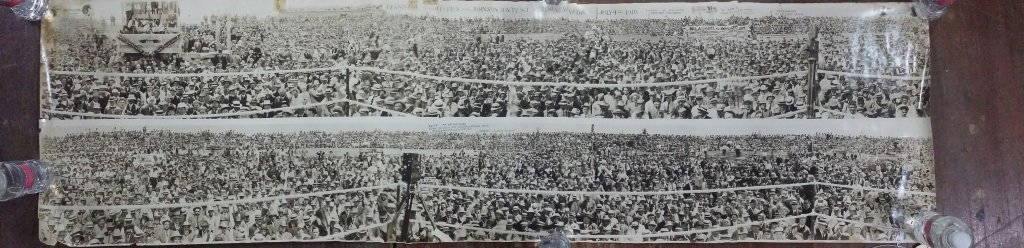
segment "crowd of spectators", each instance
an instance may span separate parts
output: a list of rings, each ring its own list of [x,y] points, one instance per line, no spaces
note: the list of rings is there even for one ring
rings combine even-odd
[[[385,235],[379,227],[393,218],[384,214],[395,212],[394,192],[388,193],[378,190],[364,192],[326,195],[270,201],[194,207],[106,210],[40,210],[41,220],[41,240],[46,243],[59,242],[68,245],[165,244],[188,244],[311,240],[326,238],[334,240],[385,241]]]
[[[539,233],[561,229],[566,235],[615,235],[604,237],[581,237],[577,240],[632,242],[658,241],[697,242],[758,240],[811,240],[811,230],[808,224],[812,203],[802,192],[804,188],[797,187],[715,193],[644,196],[605,195],[601,196],[585,196],[564,194],[548,195],[517,193],[484,193],[456,190],[437,190],[427,194],[429,213],[420,219],[432,219],[437,222],[467,227],[484,228],[492,231],[477,231],[456,227],[440,226],[440,230],[456,241],[489,240],[514,241],[535,240],[539,235],[517,234],[513,232]],[[668,234],[657,236],[631,236],[712,229],[724,228],[720,231],[685,234]],[[430,224],[424,222],[419,228],[431,228]]]
[[[563,191],[609,192],[601,196],[585,196],[572,194],[496,193],[482,191],[441,189],[428,196],[432,217],[420,217],[466,228],[443,226],[438,227],[455,240],[529,240],[536,237],[515,232],[533,233],[557,229],[580,235],[628,235],[697,230],[731,226],[720,222],[736,224],[757,223],[753,226],[729,228],[725,231],[640,238],[633,237],[595,238],[591,240],[634,241],[720,241],[788,239],[858,240],[893,240],[888,220],[894,201],[884,192],[862,191],[872,202],[842,198],[840,202],[831,198],[851,190],[823,188],[811,185],[754,190],[738,190],[727,193],[700,193],[668,195],[617,195],[616,192],[638,192],[715,189],[819,182],[890,189],[896,185],[903,169],[912,170],[908,190],[932,192],[935,185],[930,173],[927,140],[915,139],[851,137],[825,135],[799,136],[686,137],[672,136],[545,134],[498,139],[509,143],[495,149],[481,152],[477,158],[455,154],[430,157],[423,161],[424,174],[439,184],[479,188],[520,189]],[[726,202],[747,213],[705,211],[700,206],[721,208]],[[812,213],[811,206],[825,208],[814,213],[868,224],[857,224],[824,217],[799,216]],[[834,212],[840,210],[864,215],[856,218]],[[469,228],[483,228],[497,231],[474,231]],[[825,227],[811,228],[819,222],[826,223]],[[814,204],[814,200],[824,200],[825,205]],[[928,206],[926,202],[916,203],[918,207]]]
[[[615,85],[672,82],[779,74],[807,70],[806,30],[793,23],[820,27],[820,69],[875,75],[920,75],[927,49],[924,32],[915,23],[897,18],[856,19],[835,17],[791,18],[774,17],[754,18],[602,21],[594,23],[568,20],[476,20],[386,15],[378,9],[334,15],[291,14],[273,17],[208,16],[201,24],[182,25],[185,53],[149,56],[109,54],[116,42],[102,37],[55,46],[50,64],[54,70],[142,73],[199,73],[264,71],[341,66],[357,66],[451,78],[446,80],[368,71],[342,70],[222,77],[205,76],[148,78],[57,75],[45,102],[52,110],[113,115],[177,115],[227,113],[300,106],[336,100],[348,100],[373,105],[329,104],[241,117],[346,116],[389,116],[401,113],[422,116],[588,117],[599,118],[803,118],[807,103],[805,74],[792,74],[760,79],[725,79],[709,83],[620,88]],[[921,81],[819,75],[818,105],[833,111],[818,113],[819,118],[884,118],[924,116],[927,87],[920,87]],[[609,85],[605,87],[517,86],[464,82],[457,78],[525,82],[553,82]],[[59,36],[84,36],[93,29],[63,31]],[[131,110],[128,106],[150,106],[143,110]],[[726,37],[719,33],[740,33]]]
[[[395,187],[388,187],[329,194],[321,192],[385,185],[397,181],[397,159],[372,152],[310,150],[324,146],[311,138],[297,146],[295,138],[305,136],[255,135],[124,131],[111,133],[92,132],[51,139],[44,151],[55,158],[52,166],[56,175],[62,175],[57,190],[41,202],[54,206],[109,206],[142,205],[139,209],[104,210],[42,210],[44,241],[78,245],[93,244],[157,244],[289,240],[307,240],[329,236],[335,239],[384,241],[381,228],[349,233],[359,228],[390,222],[397,203]],[[259,199],[311,193],[315,196],[265,200]],[[166,207],[162,204],[210,203],[191,207]],[[238,200],[246,202],[238,204],[219,204],[215,202]]]
[[[563,193],[498,193],[470,190],[436,189],[419,194],[426,204],[418,204],[416,239],[430,239],[438,229],[454,240],[512,240],[536,238],[504,231],[535,233],[558,227],[578,235],[635,235],[736,226],[722,231],[640,238],[623,236],[595,239],[626,241],[697,241],[774,239],[851,238],[853,227],[865,240],[879,240],[894,200],[886,192],[811,185],[776,186],[819,182],[887,189],[895,187],[903,170],[912,171],[908,190],[930,192],[935,188],[930,172],[929,145],[926,139],[853,137],[830,135],[683,136],[647,134],[538,133],[474,134],[368,131],[328,133],[255,134],[137,130],[133,131],[91,132],[44,139],[43,156],[54,156],[53,168],[62,178],[55,192],[43,201],[54,206],[81,206],[158,205],[145,209],[79,211],[65,210],[45,212],[44,222],[51,239],[78,244],[120,242],[177,242],[311,239],[388,221],[395,212],[398,197],[392,188],[249,203],[176,208],[159,208],[164,204],[253,199],[398,183],[401,160],[397,153],[385,154],[378,149],[422,150],[421,175],[439,185],[480,188],[604,192],[598,196]],[[208,213],[221,221],[208,226],[238,229],[234,234],[214,233],[195,220],[185,223],[195,213]],[[625,192],[725,189],[757,186],[770,187],[709,193],[621,195]],[[375,229],[344,238],[364,240],[383,238],[383,229]],[[145,238],[149,229],[166,233],[167,239],[154,238],[131,241],[134,232]],[[117,234],[88,229],[83,226],[113,228]],[[458,228],[450,225],[498,230],[487,232]],[[278,213],[279,219],[272,219],[274,209],[306,213]],[[871,224],[853,224],[814,214]],[[444,223],[450,226],[428,226],[429,221]],[[353,216],[361,221],[340,221]],[[197,235],[185,240],[186,232]],[[270,229],[278,224],[289,228]]]
[[[163,2],[153,1],[151,2],[135,2],[125,3],[125,22],[119,33],[126,34],[158,34],[173,33],[177,31],[178,24],[178,19],[180,12],[177,2],[169,1]]]
[[[908,197],[904,199],[895,199],[893,195],[875,191],[865,191],[819,185],[814,205],[814,210],[819,216],[814,223],[815,227],[814,239],[821,240],[879,241],[884,240],[903,240],[912,239],[900,231],[896,231],[893,226],[892,215],[897,208],[906,213],[914,213],[935,209],[935,197],[918,195]],[[856,202],[859,204],[849,204],[849,202]]]

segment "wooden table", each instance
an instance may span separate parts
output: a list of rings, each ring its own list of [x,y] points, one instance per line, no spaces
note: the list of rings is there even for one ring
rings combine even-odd
[[[941,212],[960,217],[974,228],[978,247],[1024,247],[1024,0],[960,0],[946,16],[931,25],[933,87],[931,96],[932,120],[935,148],[938,206]],[[38,122],[40,57],[39,46],[40,25],[17,20],[7,9],[0,9],[0,124],[0,160],[38,159]],[[39,247],[36,211],[37,198],[33,196],[0,203],[0,247]],[[671,247],[876,247],[862,244],[779,244],[746,243],[705,245],[679,244]],[[245,245],[245,247],[387,247],[392,245],[357,243],[303,243],[289,244]],[[531,243],[457,243],[440,245],[412,245],[416,247],[532,247]],[[658,245],[589,244],[585,247],[664,247]],[[221,245],[217,247],[242,247],[242,245]],[[783,2],[809,2],[805,1],[778,1]]]

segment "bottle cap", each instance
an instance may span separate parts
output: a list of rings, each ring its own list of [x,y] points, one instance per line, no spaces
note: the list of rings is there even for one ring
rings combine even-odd
[[[8,184],[7,177],[2,175],[0,175],[0,197],[3,197],[6,193],[8,190]],[[4,163],[0,163],[0,167],[2,167]]]
[[[970,248],[973,242],[971,235],[966,232],[958,230],[948,236],[949,241],[953,248]]]
[[[0,0],[0,5],[7,7],[13,7],[21,3],[24,0]]]
[[[23,187],[27,189],[31,188],[34,186],[35,180],[34,172],[33,170],[27,162],[21,162],[18,166],[22,172],[23,174],[24,179],[24,183]]]

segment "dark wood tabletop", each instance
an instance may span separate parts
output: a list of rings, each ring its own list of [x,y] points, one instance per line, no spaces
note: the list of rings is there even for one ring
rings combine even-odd
[[[931,24],[931,73],[932,77],[931,110],[935,149],[938,211],[959,217],[975,229],[976,247],[1024,247],[1024,0],[960,0],[945,16]],[[18,160],[38,158],[38,120],[40,64],[40,24],[19,20],[5,8],[0,8],[0,160]],[[39,241],[36,214],[37,197],[31,196],[0,203],[0,247],[44,247]],[[739,244],[673,244],[672,247],[876,247],[870,244],[804,244],[743,243]],[[359,243],[280,243],[276,244],[220,245],[216,247],[390,247],[398,245]],[[411,247],[533,247],[530,243],[494,243],[416,244]],[[606,244],[586,243],[573,247],[664,247],[664,244]],[[789,0],[776,2],[813,2]]]

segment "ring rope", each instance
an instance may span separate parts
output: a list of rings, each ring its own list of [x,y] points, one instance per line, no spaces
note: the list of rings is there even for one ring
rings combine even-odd
[[[294,106],[270,109],[238,112],[212,114],[194,115],[155,116],[141,115],[125,115],[103,114],[74,112],[54,110],[44,109],[43,112],[53,114],[89,117],[115,119],[201,119],[210,118],[231,117],[269,113],[299,109],[306,109],[339,103],[348,103],[374,109],[380,111],[387,112],[396,115],[410,117],[415,116],[410,114],[392,110],[368,104],[362,102],[344,99],[335,100],[299,106]]]
[[[151,78],[178,77],[197,77],[208,76],[212,77],[223,76],[265,75],[270,74],[293,73],[300,73],[328,71],[343,69],[342,67],[334,66],[330,67],[309,68],[301,69],[277,70],[266,71],[258,70],[246,72],[216,72],[194,73],[133,73],[111,72],[92,72],[70,71],[50,71],[52,75],[66,75],[85,76],[108,77],[128,77]]]
[[[760,221],[756,221],[724,227],[720,227],[696,230],[692,230],[676,232],[667,232],[636,235],[567,235],[567,237],[574,239],[609,239],[632,238],[653,238],[686,235],[701,233],[706,233],[727,230],[738,227],[746,227],[768,223],[779,222],[808,217],[818,215],[813,213],[799,215]],[[440,222],[437,222],[436,225],[441,226],[493,233],[531,236],[538,237],[546,236],[550,233],[544,232],[527,232],[508,230],[504,230],[466,226]],[[413,222],[430,224],[430,222],[419,220],[413,220]]]
[[[592,88],[623,88],[689,85],[728,81],[744,81],[778,77],[803,75],[807,71],[798,71],[756,76],[731,77],[712,79],[665,82],[626,84],[585,84],[558,82],[526,82],[462,78],[435,76],[405,71],[399,71],[370,67],[338,65],[329,67],[264,71],[260,70],[248,72],[218,72],[196,73],[137,73],[103,72],[59,71],[46,71],[51,75],[103,76],[152,78],[179,77],[194,77],[207,76],[211,77],[226,76],[263,75],[274,74],[320,72],[346,69],[407,76],[444,81],[519,86],[562,86]],[[917,81],[930,79],[930,76],[899,76],[852,73],[827,70],[817,70],[819,74],[880,79]]]
[[[151,78],[176,77],[226,76],[259,75],[286,73],[294,73],[328,71],[347,69],[355,71],[365,71],[378,73],[399,75],[443,81],[500,85],[515,86],[559,86],[585,88],[629,88],[689,85],[734,81],[744,81],[778,77],[803,75],[807,71],[796,71],[785,73],[755,76],[730,77],[713,79],[693,80],[666,82],[623,84],[588,84],[561,82],[527,82],[447,77],[428,75],[405,71],[397,71],[371,67],[337,65],[337,66],[317,68],[285,70],[265,71],[241,72],[185,73],[130,73],[96,72],[58,71],[50,71],[54,75],[102,76],[114,76]]]
[[[127,243],[105,244],[64,244],[74,247],[107,247],[114,246],[118,247],[129,246],[156,246],[179,245],[204,245],[227,244],[239,244],[262,243],[275,243],[298,242],[305,242],[325,240],[330,240],[323,237],[329,237],[333,238],[342,237],[354,233],[364,232],[374,228],[382,227],[385,224],[375,224],[372,225],[344,231],[340,233],[309,240],[296,239],[288,240],[262,240],[258,241],[254,240],[219,241],[197,242],[167,243]]]
[[[637,235],[569,235],[570,238],[593,238],[597,239],[602,238],[617,238],[626,237],[649,238],[665,237],[703,233],[723,231],[738,227],[746,227],[770,223],[779,222],[802,218],[817,215],[812,213],[767,220],[749,222],[725,227],[721,227],[677,232],[668,232]]]
[[[605,195],[616,196],[633,196],[656,195],[672,195],[683,194],[706,193],[711,193],[746,190],[756,190],[780,188],[797,187],[811,185],[815,183],[797,183],[795,184],[789,184],[727,188],[716,189],[694,190],[655,191],[641,192],[607,191],[567,191],[545,190],[509,189],[500,189],[473,187],[449,186],[426,184],[420,184],[419,186],[425,188],[470,191],[476,191],[492,193],[514,193],[529,194],[552,195],[574,195],[597,196]]]
[[[906,190],[908,191],[904,191],[893,189],[883,189],[863,186],[855,185],[845,185],[829,183],[815,183],[821,186],[839,187],[857,190],[875,191],[895,194],[899,193],[900,194],[916,195],[923,196],[935,197],[937,194],[930,192],[912,191]]]
[[[760,186],[728,188],[701,190],[656,191],[642,192],[572,191],[531,190],[519,189],[498,189],[474,187],[448,186],[425,184],[418,185],[424,188],[470,191],[476,191],[492,193],[511,193],[553,195],[575,195],[598,196],[604,195],[619,196],[670,195],[683,194],[711,193],[748,190],[756,190],[795,187],[814,185],[848,188],[852,189],[894,193],[898,190],[873,188],[872,187],[814,182],[816,183],[804,183]],[[229,205],[260,202],[335,194],[381,189],[404,184],[402,183],[391,183],[381,185],[356,188],[319,192],[267,197],[232,200],[188,203],[131,205],[112,205],[76,206],[40,205],[39,208],[53,211],[68,210],[117,210],[126,209],[130,210],[143,209],[157,209],[219,205]],[[912,191],[902,191],[903,194],[917,195],[934,197],[935,193]]]
[[[732,81],[744,81],[778,77],[802,75],[806,71],[798,71],[766,75],[754,76],[732,77],[714,79],[692,80],[668,82],[641,83],[625,84],[596,84],[557,82],[526,82],[495,80],[473,79],[433,76],[403,71],[397,71],[368,67],[349,67],[349,69],[360,71],[367,71],[379,73],[402,75],[436,80],[441,81],[449,81],[471,83],[488,84],[512,86],[555,86],[585,88],[629,88],[652,87],[690,85]]]
[[[492,193],[510,193],[529,194],[552,195],[574,195],[597,196],[607,195],[612,196],[633,196],[656,195],[694,194],[703,193],[712,193],[736,191],[769,189],[797,187],[813,185],[850,188],[852,189],[893,193],[899,192],[897,190],[876,188],[856,185],[845,185],[829,183],[813,182],[809,183],[803,183],[740,187],[697,190],[652,191],[641,192],[641,191],[630,192],[622,191],[568,191],[546,190],[512,189],[500,189],[476,187],[470,187],[424,184],[419,184],[419,187],[425,188],[483,192]],[[935,197],[935,194],[930,192],[908,191],[902,191],[904,194],[929,196]]]
[[[818,217],[843,221],[864,226],[870,226],[887,231],[896,229],[893,227],[871,224],[814,213],[808,213],[799,215],[760,221],[756,221],[740,224],[722,227],[674,232],[666,232],[637,235],[567,235],[567,237],[574,239],[611,239],[634,238],[653,238],[666,237],[723,231],[739,227],[747,227],[796,219],[810,217]],[[435,225],[481,232],[542,237],[550,234],[546,232],[527,232],[475,227],[440,222]],[[421,220],[412,220],[412,222],[424,224],[430,224],[430,222]]]
[[[864,74],[852,73],[835,71],[825,70],[818,70],[817,72],[821,74],[830,75],[844,76],[851,77],[857,77],[879,79],[901,80],[912,81],[917,81],[930,79],[930,76],[896,76],[884,75]]]
[[[689,85],[736,81],[744,81],[787,76],[803,75],[807,71],[798,71],[766,75],[683,81],[627,84],[584,84],[560,82],[524,82],[446,77],[428,75],[404,71],[397,71],[371,67],[363,67],[338,65],[330,67],[301,69],[244,72],[194,73],[163,73],[159,74],[141,73],[84,72],[70,71],[46,71],[53,75],[108,76],[143,77],[185,77],[208,76],[234,76],[329,71],[346,69],[379,73],[401,75],[443,81],[488,84],[512,86],[554,86],[584,88],[634,88]],[[412,116],[412,115],[346,99],[331,101],[300,106],[271,109],[229,113],[198,115],[156,116],[138,116],[86,113],[52,110],[42,110],[47,113],[100,118],[127,119],[191,119],[228,117],[267,113],[289,110],[309,108],[341,102],[346,102],[402,116]],[[857,74],[824,70],[820,70],[819,73],[830,75],[837,75],[906,80],[920,80],[926,77],[915,77]],[[768,118],[784,118],[790,116],[783,115]],[[848,114],[842,113],[842,115],[851,116]],[[786,113],[795,115],[796,113]]]
[[[160,209],[207,206],[230,205],[249,203],[266,202],[279,200],[310,197],[346,193],[375,190],[388,188],[399,185],[399,183],[390,183],[381,185],[328,191],[287,195],[267,197],[252,198],[232,200],[183,203],[157,204],[133,205],[105,205],[83,206],[38,205],[38,208],[47,210],[56,211],[70,210],[74,211],[91,210],[123,210]]]

